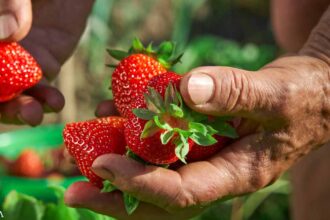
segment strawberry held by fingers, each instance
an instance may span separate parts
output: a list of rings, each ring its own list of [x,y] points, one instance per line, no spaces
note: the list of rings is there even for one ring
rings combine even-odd
[[[64,142],[69,153],[75,160],[81,172],[89,179],[91,183],[100,188],[103,186],[103,179],[94,174],[92,170],[90,169],[94,161],[97,157],[108,153],[125,154],[126,150],[126,145],[124,135],[124,127],[125,119],[120,117],[108,117],[106,118],[97,119],[89,121],[67,124],[63,132]]]
[[[116,50],[108,50],[110,55],[120,61],[118,65],[114,66],[115,69],[112,75],[112,89],[115,105],[120,114],[124,117],[128,117],[129,107],[130,103],[144,92],[149,80],[155,76],[165,72],[174,64],[179,60],[181,56],[171,59],[174,49],[174,45],[170,42],[165,42],[161,44],[157,50],[154,50],[150,44],[146,49],[139,40],[135,39],[129,52],[125,52]]]
[[[0,42],[0,102],[4,102],[9,100],[15,97],[25,90],[33,86],[40,81],[42,77],[42,73],[41,69],[33,57],[21,46],[17,43],[12,43]]]
[[[146,161],[155,164],[168,164],[173,163],[180,159],[184,163],[188,160],[194,160],[203,159],[213,154],[223,147],[226,138],[221,136],[237,137],[235,130],[227,124],[224,118],[218,118],[214,120],[210,120],[208,116],[202,115],[187,108],[183,102],[181,96],[177,90],[181,77],[173,72],[169,72],[156,76],[150,80],[147,90],[144,95],[144,100],[141,96],[135,100],[131,106],[132,110],[125,125],[125,135],[128,147],[132,152]],[[190,150],[192,156],[189,158]],[[214,128],[222,128],[217,130]]]

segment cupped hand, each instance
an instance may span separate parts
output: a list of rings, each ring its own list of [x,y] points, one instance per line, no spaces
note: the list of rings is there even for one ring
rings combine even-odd
[[[312,150],[330,141],[330,45],[327,39],[329,35],[328,24],[330,20],[329,8],[327,14],[312,34],[299,55],[281,58],[254,72],[227,67],[200,67],[185,75],[181,82],[181,93],[187,105],[199,112],[212,115],[230,115],[244,119],[237,129],[241,135],[239,139],[208,160],[188,164],[176,170],[170,170],[155,166],[145,165],[123,156],[111,154],[101,156],[94,161],[93,170],[97,175],[112,182],[117,188],[134,196],[142,202],[136,212],[129,216],[125,212],[121,192],[103,193],[88,183],[80,182],[73,184],[68,190],[65,197],[66,203],[72,206],[86,208],[121,219],[176,219],[187,219],[203,211],[206,207],[219,200],[233,196],[237,196],[256,191],[272,183],[295,162]],[[106,106],[110,109],[112,105],[108,102],[101,104],[98,113],[104,115],[106,111],[102,110]]]
[[[68,1],[64,0],[37,0],[33,1],[29,0],[8,0],[0,2],[0,41],[18,41],[22,40],[21,43],[37,60],[43,71],[45,80],[41,83],[13,100],[0,104],[1,121],[7,123],[38,125],[42,120],[44,112],[58,112],[64,107],[64,97],[58,90],[47,83],[46,79],[49,81],[55,78],[59,72],[62,64],[69,58],[77,44],[85,28],[87,19],[92,7],[94,0],[87,0],[82,2],[78,0],[72,0]]]

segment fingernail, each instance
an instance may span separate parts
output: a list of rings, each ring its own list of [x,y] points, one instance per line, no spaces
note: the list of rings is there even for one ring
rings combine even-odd
[[[193,103],[197,105],[204,104],[208,102],[213,96],[214,92],[214,82],[212,78],[208,75],[204,73],[193,73],[189,79],[188,82],[188,92]]]
[[[9,37],[14,34],[17,30],[18,28],[18,24],[16,19],[13,14],[9,13],[5,13],[1,15],[0,16],[0,40],[5,39]]]
[[[103,167],[100,167],[96,165],[93,165],[92,168],[91,168],[94,173],[98,176],[102,178],[111,181],[109,182],[113,182],[115,178],[113,173],[109,170]]]

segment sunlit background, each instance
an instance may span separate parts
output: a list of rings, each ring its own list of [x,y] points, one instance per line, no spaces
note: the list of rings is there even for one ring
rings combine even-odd
[[[45,117],[44,124],[61,124],[68,122],[85,120],[93,118],[95,109],[98,103],[103,100],[112,98],[112,93],[109,89],[112,70],[104,65],[115,62],[106,54],[106,48],[128,49],[133,38],[137,36],[146,44],[152,41],[155,45],[164,40],[171,40],[177,43],[177,52],[184,52],[182,63],[177,65],[174,70],[182,74],[197,66],[206,65],[225,65],[252,70],[256,70],[280,54],[274,43],[269,16],[269,1],[247,0],[157,0],[97,0],[95,5],[86,30],[76,51],[63,67],[58,79],[54,83],[63,93],[66,99],[66,106],[60,114],[50,114]],[[281,219],[289,219],[289,199],[290,187],[285,177],[272,186],[257,193],[215,205],[197,219],[229,219],[233,220],[258,219],[276,220]],[[60,146],[61,138],[60,133],[61,125],[45,129],[41,128],[26,133],[16,134],[15,138],[8,139],[8,136],[0,135],[0,148],[11,141],[26,139],[17,144],[18,148],[40,146],[45,145]],[[21,129],[23,127],[0,125],[0,132]],[[29,194],[41,199],[40,193],[27,192]],[[19,150],[11,153],[13,157]],[[35,139],[34,135],[40,137]]]

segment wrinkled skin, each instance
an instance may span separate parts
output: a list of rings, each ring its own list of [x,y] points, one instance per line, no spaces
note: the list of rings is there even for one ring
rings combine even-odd
[[[36,0],[32,1],[32,6],[30,0],[5,0],[0,3],[0,15],[5,15],[12,14],[17,22],[14,27],[7,27],[7,34],[5,38],[0,39],[6,41],[18,41],[22,40],[22,44],[37,60],[43,70],[45,78],[40,84],[27,91],[18,97],[8,102],[0,104],[1,122],[7,123],[37,125],[42,121],[44,112],[58,112],[64,107],[64,97],[58,90],[50,85],[48,81],[55,78],[59,72],[62,64],[69,58],[78,42],[85,27],[87,18],[90,13],[94,0],[87,0],[82,2],[78,0]],[[32,9],[33,7],[33,24],[32,21]]]

